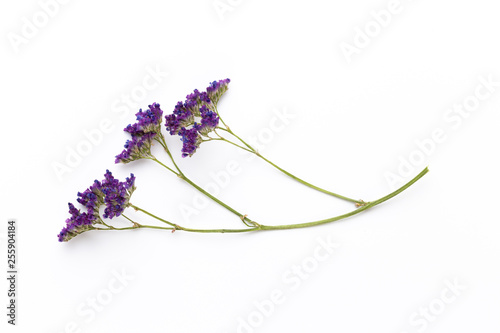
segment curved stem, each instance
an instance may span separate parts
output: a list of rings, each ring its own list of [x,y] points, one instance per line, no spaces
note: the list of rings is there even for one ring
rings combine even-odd
[[[219,119],[226,128],[229,129],[229,125],[228,127],[227,125],[223,120],[221,117],[219,112],[218,111],[217,106],[218,105],[214,104],[214,107],[217,114],[219,118]]]
[[[173,227],[175,228],[179,227],[177,225],[170,222],[166,220],[156,216],[143,209],[132,204],[130,204],[130,207],[134,208],[135,210],[140,211],[156,219]]]
[[[198,229],[182,228],[178,229],[187,232],[204,233],[241,233],[255,231],[260,230],[260,228],[258,227],[251,227],[253,228],[243,229]]]
[[[137,229],[145,226],[139,226],[126,227],[118,228],[114,227],[106,228],[92,229],[95,230],[128,230]]]
[[[134,221],[128,217],[124,214],[122,213],[121,215],[128,220],[134,225],[138,224],[137,223],[137,222]]]
[[[155,142],[156,140],[159,144],[160,143],[161,146],[165,149],[167,149],[166,145],[161,141],[157,139],[159,138],[155,137]]]
[[[153,156],[154,157],[148,158],[156,162],[165,168],[173,173],[178,176],[182,175],[181,174],[175,171],[171,168],[167,166],[163,163],[157,159]]]
[[[246,148],[235,143],[231,141],[226,139],[227,138],[223,138],[219,139],[213,139],[216,140],[221,140],[226,142],[239,148],[251,153],[254,153],[255,155],[256,152],[252,150]]]
[[[184,175],[181,178],[183,179],[199,191],[204,194],[208,197],[236,215],[241,219],[244,224],[248,226],[248,224],[244,222],[250,222],[251,224],[255,224],[257,223],[247,218],[246,215],[242,214],[218,199],[206,191],[188,178]]]
[[[153,160],[166,168],[187,182],[194,187],[199,191],[207,196],[211,199],[238,216],[246,226],[258,225],[259,224],[249,219],[244,215],[238,212],[215,197],[193,182],[188,178],[187,178],[178,166],[173,157],[167,145],[164,137],[162,133],[159,133],[159,138],[160,136],[161,141],[157,139],[157,141],[161,144],[171,160],[178,172],[179,173],[175,172],[170,168],[165,165],[155,158]],[[252,223],[250,225],[246,222]]]
[[[107,227],[109,228],[113,228],[111,226],[105,223],[100,215],[99,213],[99,215],[101,223],[102,224]]]
[[[173,163],[178,172],[182,175],[183,174],[182,172],[176,163],[165,141],[163,134],[160,133],[159,137],[161,138],[161,143],[164,148],[164,149]]]
[[[155,215],[141,208],[134,205],[130,204],[131,207],[146,214],[147,215],[167,224],[171,225],[173,227],[162,227],[137,224],[137,228],[150,228],[170,230],[180,230],[189,232],[208,233],[236,233],[247,232],[261,229],[259,224],[259,226],[254,226],[250,228],[246,229],[197,229],[187,228],[174,224]]]
[[[259,229],[256,227],[245,229],[195,229],[179,227],[178,228],[166,227],[146,225],[139,225],[136,227],[112,228],[107,228],[91,229],[94,230],[129,230],[143,228],[157,229],[174,231],[179,230],[188,232],[201,233],[241,233],[255,231]]]
[[[172,226],[173,227],[163,227],[143,225],[136,223],[136,226],[124,228],[104,229],[98,229],[101,230],[124,230],[140,228],[150,228],[176,231],[177,230],[189,232],[204,233],[239,233],[255,231],[274,230],[280,230],[304,228],[325,224],[340,220],[353,216],[378,205],[390,199],[404,191],[420,179],[429,171],[427,167],[407,183],[398,189],[383,197],[372,202],[364,203],[365,205],[355,210],[345,214],[330,218],[311,222],[294,224],[272,226],[264,225],[258,225],[245,229],[194,229],[182,227],[171,223],[134,205],[129,205],[132,207],[156,219]]]
[[[231,212],[239,217],[246,226],[255,225],[259,225],[253,221],[248,218],[243,214],[237,211],[214,196],[199,186],[183,174],[177,166],[178,171],[180,172],[176,172],[164,164],[154,157],[150,158],[150,159],[156,162],[167,169],[172,172],[192,186],[200,192],[208,197]],[[171,158],[173,162],[172,156],[170,155]],[[247,223],[249,221],[250,225]]]
[[[289,229],[304,228],[324,224],[340,220],[360,213],[364,211],[380,204],[386,201],[399,194],[405,190],[416,182],[421,178],[429,171],[427,166],[425,169],[421,171],[418,175],[411,180],[400,188],[389,194],[377,200],[371,202],[365,203],[362,207],[348,213],[338,216],[322,220],[304,223],[286,225],[272,226],[267,226],[261,225],[261,230],[274,230]]]
[[[221,127],[217,127],[217,129],[219,129],[223,130],[227,132],[238,139],[241,142],[246,146],[253,152],[256,153],[257,151],[257,150],[248,144],[231,130],[225,123],[226,128]],[[219,117],[220,119],[220,116]]]
[[[258,152],[254,152],[255,156],[256,155],[277,169],[288,176],[297,181],[307,186],[316,190],[335,197],[358,204],[363,204],[362,200],[357,200],[338,194],[324,189],[307,182],[283,169],[264,157],[259,153]]]
[[[229,128],[217,127],[217,128],[225,131],[229,133],[235,137],[247,147],[248,149],[241,146],[229,140],[223,138],[223,142],[224,141],[233,145],[239,148],[254,154],[274,167],[286,175],[299,182],[309,187],[326,194],[348,201],[352,202],[358,205],[362,205],[365,203],[361,200],[357,200],[332,192],[324,189],[307,182],[285,170],[272,162],[263,156],[255,149],[248,144],[231,130]]]

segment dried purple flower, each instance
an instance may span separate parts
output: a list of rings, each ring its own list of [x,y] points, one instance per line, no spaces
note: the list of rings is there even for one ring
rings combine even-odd
[[[195,116],[200,116],[200,112],[199,110],[201,106],[211,105],[211,101],[208,96],[206,92],[201,93],[196,89],[195,88],[194,92],[186,96],[186,100],[184,103],[184,107],[188,110]]]
[[[132,173],[123,183],[115,179],[110,171],[106,169],[105,179],[100,182],[95,180],[93,184],[83,192],[78,192],[77,197],[77,201],[81,204],[86,207],[87,211],[83,213],[79,210],[71,203],[68,204],[71,217],[66,220],[66,225],[61,231],[58,236],[60,242],[67,241],[79,234],[88,230],[96,229],[95,224],[104,224],[99,213],[99,208],[104,205],[106,206],[103,217],[110,219],[121,214],[129,204],[130,198],[135,189],[135,177]]]
[[[182,152],[182,157],[192,156],[201,143],[201,137],[198,131],[198,124],[195,123],[191,129],[187,129],[184,127],[180,130],[179,134],[183,143]]]
[[[201,136],[208,137],[208,134],[214,130],[219,124],[219,117],[215,109],[215,107],[220,98],[228,88],[229,79],[213,81],[205,91],[201,92],[196,89],[191,94],[187,95],[185,101],[177,103],[172,114],[165,116],[165,125],[168,132],[172,135],[180,135],[183,143],[182,154],[183,157],[191,156],[196,150],[202,142]]]
[[[208,96],[214,105],[217,105],[218,102],[221,97],[228,89],[228,85],[230,81],[230,79],[228,78],[224,80],[214,81],[207,87],[206,91],[208,95]]]
[[[166,120],[165,125],[167,129],[171,135],[178,134],[182,127],[186,127],[194,123],[194,116],[191,110],[188,109],[185,105],[185,103],[179,101],[174,109],[173,114],[165,116]]]
[[[61,231],[58,235],[59,242],[63,242],[68,241],[72,238],[85,231],[89,230],[94,229],[93,224],[95,221],[95,216],[91,213],[91,209],[87,212],[82,213],[77,209],[70,203],[69,204],[70,212],[72,216],[66,220],[66,225]]]
[[[104,195],[104,202],[106,206],[103,217],[106,218],[112,218],[116,216],[120,216],[124,209],[128,206],[130,197],[135,189],[135,177],[132,173],[130,178],[127,178],[125,182],[121,182],[113,177],[112,173],[108,169],[105,175],[105,179],[102,183],[102,192]]]
[[[204,105],[200,108],[201,120],[201,126],[199,126],[198,130],[202,135],[207,136],[209,132],[213,131],[218,125],[219,123],[219,118],[216,112],[215,112],[211,110],[205,105]]]
[[[151,149],[152,141],[156,135],[161,135],[161,125],[163,112],[158,103],[152,103],[146,111],[139,110],[136,114],[137,123],[127,125],[124,131],[130,133],[133,139],[127,141],[124,147],[126,148],[120,154],[115,156],[115,163],[128,163],[135,160],[143,158],[151,158]]]
[[[152,141],[157,134],[154,132],[149,132],[142,135],[132,135],[132,139],[127,141],[124,146],[125,148],[120,154],[115,156],[115,163],[124,163],[124,164],[143,158],[152,158],[151,149]]]
[[[152,103],[146,111],[142,111],[141,108],[137,114],[136,112],[136,118],[137,122],[133,124],[129,124],[124,130],[132,135],[142,135],[151,132],[160,133],[163,112],[160,108],[160,104],[156,103]]]

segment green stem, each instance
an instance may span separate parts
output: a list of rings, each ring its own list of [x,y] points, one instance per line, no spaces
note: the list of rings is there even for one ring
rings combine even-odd
[[[158,220],[171,226],[175,228],[177,228],[177,225],[166,220],[156,216],[143,209],[132,204],[129,204],[130,206],[131,207],[138,211],[140,211]]]
[[[227,127],[225,128],[221,127],[217,127],[217,129],[220,129],[225,131],[229,133],[230,134],[235,137],[246,146],[253,152],[258,152],[253,147],[248,144],[231,130],[228,126],[224,124]],[[219,117],[220,119],[220,116]]]
[[[141,227],[145,227],[143,226],[131,226],[133,227],[128,227],[118,228],[114,227],[106,228],[102,228],[92,229],[95,230],[128,230],[137,229]]]
[[[246,229],[197,229],[185,228],[178,226],[177,228],[146,225],[139,225],[135,227],[113,228],[108,228],[92,229],[95,230],[129,230],[143,228],[157,229],[174,231],[179,230],[188,232],[201,233],[241,233],[255,231],[259,229],[258,227],[254,227]]]
[[[267,226],[261,225],[261,230],[276,230],[289,229],[304,228],[328,223],[340,220],[360,213],[368,209],[378,205],[390,199],[399,194],[405,190],[416,182],[421,178],[429,171],[427,166],[426,168],[410,181],[409,182],[393,192],[379,199],[372,202],[364,203],[364,206],[357,209],[348,213],[338,216],[322,220],[305,223],[275,226]]]
[[[173,227],[162,227],[137,224],[137,228],[142,228],[140,227],[149,228],[161,229],[172,230],[180,230],[189,232],[208,233],[237,233],[253,231],[260,228],[256,226],[246,229],[195,229],[187,228],[174,224],[155,215],[141,208],[134,205],[130,204],[130,208],[131,207],[146,214],[147,215],[167,224],[171,225]]]
[[[219,119],[226,128],[229,129],[229,128],[223,120],[222,117],[221,117],[219,112],[218,111],[217,106],[215,103],[214,107],[217,114],[219,118]]]
[[[252,150],[248,149],[233,142],[224,138],[220,138],[222,139],[212,139],[215,140],[221,140],[226,142],[239,148],[251,153],[254,153],[255,155],[256,152]]]
[[[355,210],[345,214],[330,218],[311,222],[294,224],[282,225],[275,226],[261,225],[254,226],[246,229],[194,229],[182,227],[171,223],[134,205],[129,205],[132,207],[154,218],[173,226],[174,227],[163,227],[135,224],[138,226],[125,228],[103,229],[98,230],[124,230],[140,228],[149,228],[169,230],[179,230],[188,232],[205,233],[239,233],[255,231],[274,230],[280,230],[304,228],[325,224],[340,220],[353,216],[378,205],[390,199],[404,191],[420,179],[429,171],[427,167],[407,183],[398,189],[387,195],[377,200],[366,203],[361,207]]]
[[[137,223],[128,217],[124,214],[122,213],[121,215],[128,220],[133,224],[136,225],[134,224],[138,224]]]
[[[184,174],[182,172],[176,163],[165,141],[163,134],[159,133],[161,134],[159,135],[161,139],[162,145],[164,148],[164,149],[168,155],[178,172],[182,175]]]
[[[221,201],[200,187],[188,178],[183,173],[176,163],[165,141],[164,137],[160,132],[159,136],[161,140],[156,140],[161,144],[171,160],[178,172],[176,172],[164,164],[154,157],[153,156],[152,160],[158,163],[172,172],[187,182],[199,191],[211,199],[230,211],[238,216],[246,226],[256,225],[257,223],[249,219],[244,215],[238,212],[231,207]],[[250,225],[246,222],[252,223]]]
[[[242,220],[245,225],[250,226],[245,222],[248,222],[252,224],[256,224],[257,223],[253,221],[246,217],[246,215],[242,214],[218,199],[200,187],[184,175],[183,174],[182,178],[191,185],[199,191],[204,194],[208,197],[236,215]]]
[[[278,166],[257,152],[254,152],[255,156],[256,155],[277,169],[288,176],[297,181],[307,186],[316,190],[335,197],[358,204],[363,204],[362,200],[357,200],[338,194],[324,189],[314,185],[308,182],[303,180]]]
[[[156,226],[144,225],[140,225],[136,228],[147,228],[154,229],[171,230],[176,230],[176,228],[172,227],[166,227]]]
[[[99,213],[100,220],[103,225],[109,228],[113,228],[111,226],[105,223]]]
[[[247,147],[248,149],[241,146],[227,139],[222,139],[224,141],[251,153],[252,153],[259,157],[283,173],[295,180],[309,187],[326,194],[348,201],[352,202],[359,205],[363,205],[364,204],[362,200],[356,200],[321,188],[301,179],[280,167],[261,155],[258,151],[248,144],[231,130],[226,126],[228,128],[218,127],[217,128],[225,131],[229,133],[235,137]]]
[[[181,174],[175,171],[171,168],[167,166],[153,156],[154,157],[148,158],[156,162],[168,170],[175,174],[175,175],[180,176]]]

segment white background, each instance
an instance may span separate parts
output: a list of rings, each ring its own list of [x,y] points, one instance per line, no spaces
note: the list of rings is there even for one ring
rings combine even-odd
[[[500,85],[464,118],[448,110],[467,101],[473,104],[476,91],[489,92],[479,78],[500,82],[499,9],[493,1],[401,1],[383,28],[372,15],[391,6],[389,1],[219,1],[219,12],[212,1],[71,1],[48,8],[49,18],[38,1],[3,2],[0,9],[2,35],[1,88],[2,95],[0,204],[2,271],[6,270],[5,237],[7,218],[18,220],[19,273],[18,326],[6,325],[7,280],[0,282],[1,331],[14,332],[388,332],[499,332],[500,296],[498,192],[500,163],[498,158]],[[76,195],[109,170],[122,179],[132,172],[138,177],[134,203],[181,225],[201,228],[242,226],[241,220],[212,202],[200,209],[198,192],[148,160],[119,166],[113,163],[127,137],[121,129],[134,120],[134,113],[156,100],[167,114],[195,88],[204,89],[210,81],[228,77],[233,81],[218,107],[226,122],[244,138],[260,137],[261,152],[279,165],[313,183],[357,199],[374,200],[393,191],[388,175],[407,181],[429,164],[431,172],[400,196],[351,219],[314,228],[249,234],[196,234],[151,230],[88,232],[67,243],[57,243],[57,235],[67,217],[67,201],[76,202]],[[232,160],[239,164],[239,173],[222,186],[218,197],[263,224],[297,223],[330,217],[352,210],[352,205],[301,186],[258,159],[251,159],[230,146],[217,142],[204,144],[194,156],[180,161],[183,170],[203,187]],[[86,145],[85,131],[94,133],[95,142],[81,159],[58,178],[53,165],[66,164],[69,152]],[[138,92],[151,69],[161,73],[134,107],[124,107],[123,97]],[[324,242],[334,242],[339,246],[321,262],[314,259],[315,250]],[[179,138],[168,136],[168,143],[181,160]],[[271,292],[283,292],[282,303],[269,307]],[[121,271],[134,278],[122,286],[113,276]],[[301,279],[290,270],[303,265],[311,272]],[[193,206],[198,212],[187,221],[180,210]],[[358,29],[373,28],[364,46]],[[345,42],[358,50],[348,58],[342,51]],[[102,121],[110,121],[111,130],[95,134]],[[106,304],[93,311],[89,302],[96,297]],[[433,132],[441,130],[441,142],[428,144]],[[129,214],[144,222],[153,222],[136,213]],[[276,114],[292,114],[285,123]],[[416,142],[428,142],[426,154]],[[464,290],[448,289],[455,282]],[[110,284],[123,290],[110,293]],[[271,124],[280,126],[269,136]],[[412,157],[413,165],[401,166]],[[260,311],[256,303],[268,305]],[[427,318],[420,314],[430,308]],[[35,31],[26,26],[35,22]]]

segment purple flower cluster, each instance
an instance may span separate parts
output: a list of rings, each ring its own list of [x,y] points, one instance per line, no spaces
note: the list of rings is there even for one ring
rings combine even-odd
[[[206,92],[200,92],[196,89],[194,92],[186,96],[186,100],[183,102],[178,102],[172,114],[166,116],[166,121],[165,125],[168,131],[171,135],[178,134],[183,127],[187,127],[195,123],[195,117],[203,117],[200,108],[208,108],[213,105]]]
[[[147,158],[151,157],[151,147],[153,138],[157,135],[153,132],[151,132],[141,135],[132,135],[132,140],[127,140],[124,146],[125,149],[119,154],[115,156],[115,163],[124,163],[124,164],[143,158]]]
[[[230,83],[230,79],[228,78],[224,80],[214,81],[213,81],[206,90],[208,95],[208,96],[212,102],[216,105],[221,97],[228,89],[228,84]]]
[[[184,127],[180,130],[179,134],[183,143],[182,152],[182,157],[192,156],[201,143],[201,138],[196,127],[192,127],[191,129],[187,129]]]
[[[106,169],[105,178],[102,182],[95,180],[93,184],[83,192],[78,192],[77,197],[77,201],[86,208],[86,212],[82,212],[69,203],[69,212],[72,216],[66,220],[66,225],[61,231],[58,236],[60,242],[67,241],[79,234],[88,230],[95,229],[94,224],[103,224],[99,213],[99,209],[103,204],[105,207],[103,217],[110,219],[121,214],[129,204],[130,197],[135,189],[135,177],[132,173],[123,183],[115,179],[110,171]]]
[[[166,120],[165,125],[168,132],[172,135],[178,134],[182,127],[186,127],[194,123],[194,116],[192,112],[188,109],[183,102],[178,102],[174,109],[173,113],[165,117]]]
[[[160,104],[156,103],[152,103],[146,111],[142,111],[141,108],[137,114],[136,112],[136,118],[137,122],[133,124],[129,124],[124,130],[132,135],[142,135],[151,132],[160,133],[163,112],[160,108]]]
[[[133,139],[127,141],[124,146],[125,148],[115,159],[115,163],[128,163],[135,160],[143,158],[147,158],[151,156],[151,144],[156,135],[161,135],[161,125],[163,112],[158,103],[154,103],[145,111],[140,110],[136,115],[137,123],[127,125],[124,131],[130,133]]]
[[[77,201],[88,208],[92,207],[98,218],[99,215],[99,206],[103,204],[106,206],[103,217],[106,218],[112,218],[116,216],[119,216],[128,205],[130,197],[135,188],[135,177],[132,173],[130,177],[127,177],[125,182],[121,182],[113,177],[112,173],[106,169],[105,178],[102,182],[95,180],[93,185],[82,193],[79,192]]]
[[[197,126],[198,129],[201,134],[206,136],[207,134],[218,126],[219,122],[219,118],[216,112],[213,111],[204,105],[200,108],[201,122],[202,123]]]
[[[166,116],[165,126],[171,135],[179,135],[183,143],[182,154],[183,157],[192,156],[196,150],[203,141],[201,136],[206,136],[218,126],[219,122],[219,117],[215,108],[220,98],[228,88],[229,79],[217,81],[210,83],[205,92],[201,92],[195,89],[192,94],[187,95],[185,101],[177,103],[172,114]]]
[[[79,234],[83,232],[88,230],[95,229],[93,225],[96,219],[92,212],[92,209],[90,209],[86,212],[81,213],[80,210],[76,209],[73,204],[69,203],[69,212],[72,216],[66,220],[66,225],[61,231],[58,235],[59,242],[64,242],[69,240]]]
[[[210,105],[212,102],[208,96],[207,92],[202,92],[200,93],[196,88],[192,93],[186,96],[186,100],[184,104],[187,109],[188,110],[192,112],[195,116],[200,116],[199,109],[202,105]]]

